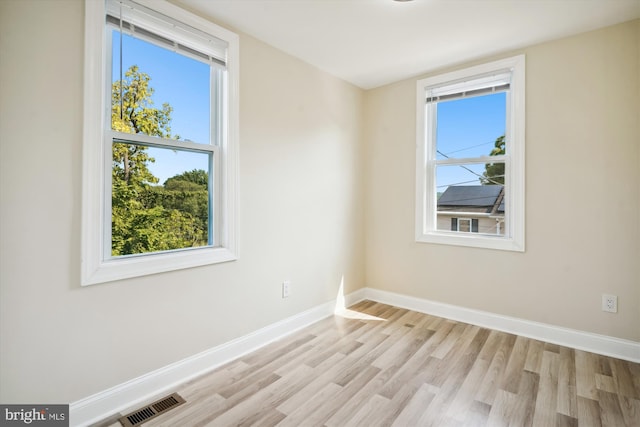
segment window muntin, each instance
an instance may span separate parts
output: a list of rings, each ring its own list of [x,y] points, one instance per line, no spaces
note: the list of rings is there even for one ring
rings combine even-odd
[[[520,56],[422,80],[417,83],[417,120],[416,241],[522,251],[524,245],[524,57]],[[467,221],[472,215],[477,217],[477,234],[473,230],[473,221]],[[453,227],[453,218],[466,218]]]
[[[85,0],[85,84],[83,169],[82,285],[86,285],[236,259],[236,239],[238,99],[238,36],[163,0]],[[156,55],[159,49],[167,55],[200,64],[205,71],[208,88],[200,93],[204,101],[198,101],[196,95],[181,97],[193,101],[192,111],[183,111],[191,122],[181,126],[175,109],[171,131],[161,132],[142,130],[136,131],[118,126],[112,130],[112,91],[114,83],[120,80],[117,62],[122,57],[126,73],[127,51],[133,43],[141,44]],[[176,195],[193,190],[199,195],[195,203],[165,212],[173,214],[159,217],[165,220],[177,219],[176,226],[193,243],[178,245],[177,249],[163,247],[152,250],[127,250],[125,255],[113,253],[113,241],[114,175],[119,172],[114,166],[113,147],[142,151],[155,160],[146,162],[156,179],[141,179],[143,186],[152,191],[168,184]],[[158,110],[166,99],[160,86],[185,90],[181,85],[188,79],[198,80],[193,74],[179,76],[188,66],[168,67],[165,60],[161,72],[175,75],[168,78],[172,85],[159,84],[155,99]],[[184,217],[188,214],[197,217],[203,225],[196,234],[184,224]],[[139,198],[139,193],[126,201],[132,203],[149,202],[150,192]],[[177,175],[182,175],[183,181],[196,180],[198,188],[190,183],[171,181]],[[179,99],[170,97],[169,102],[178,105]],[[124,48],[122,56],[118,50],[121,44]],[[134,59],[142,60],[144,55],[137,55]],[[148,211],[158,210],[152,206]],[[122,45],[119,39],[122,30]]]

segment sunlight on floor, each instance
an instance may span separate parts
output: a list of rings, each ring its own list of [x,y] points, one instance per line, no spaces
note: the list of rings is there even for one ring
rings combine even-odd
[[[352,310],[346,309],[336,310],[335,315],[340,317],[352,319],[367,320],[388,321],[382,318],[370,315],[360,312]]]
[[[386,321],[386,319],[381,318],[364,313],[348,309],[345,305],[346,305],[344,293],[344,274],[341,278],[340,284],[336,298],[336,304],[334,314],[341,317],[350,319],[371,320]]]

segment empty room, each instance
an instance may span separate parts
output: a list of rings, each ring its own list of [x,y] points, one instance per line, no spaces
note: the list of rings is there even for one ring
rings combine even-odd
[[[0,0],[0,425],[83,426],[456,426],[640,426],[640,1],[625,0]]]

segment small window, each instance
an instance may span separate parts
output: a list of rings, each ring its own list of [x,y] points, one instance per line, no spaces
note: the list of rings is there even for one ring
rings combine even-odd
[[[479,228],[479,219],[461,218],[451,218],[451,231],[458,232],[472,232],[477,233]]]
[[[416,240],[420,242],[437,243],[520,251],[524,249],[524,56],[499,61],[421,80],[417,84]]]
[[[83,285],[231,260],[235,259],[235,196],[237,137],[237,63],[238,39],[236,35],[164,1],[140,4],[129,0],[87,1],[86,6],[86,59],[83,214]]]

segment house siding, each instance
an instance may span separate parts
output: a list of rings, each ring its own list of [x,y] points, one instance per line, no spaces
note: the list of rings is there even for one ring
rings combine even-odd
[[[469,215],[463,215],[447,212],[449,213],[438,213],[437,224],[437,230],[450,231],[451,229],[451,218],[469,218],[478,219],[478,233],[489,234],[497,234],[496,218],[490,217],[491,218],[483,217],[476,217]],[[500,235],[504,235],[504,222],[501,226],[501,231]]]

